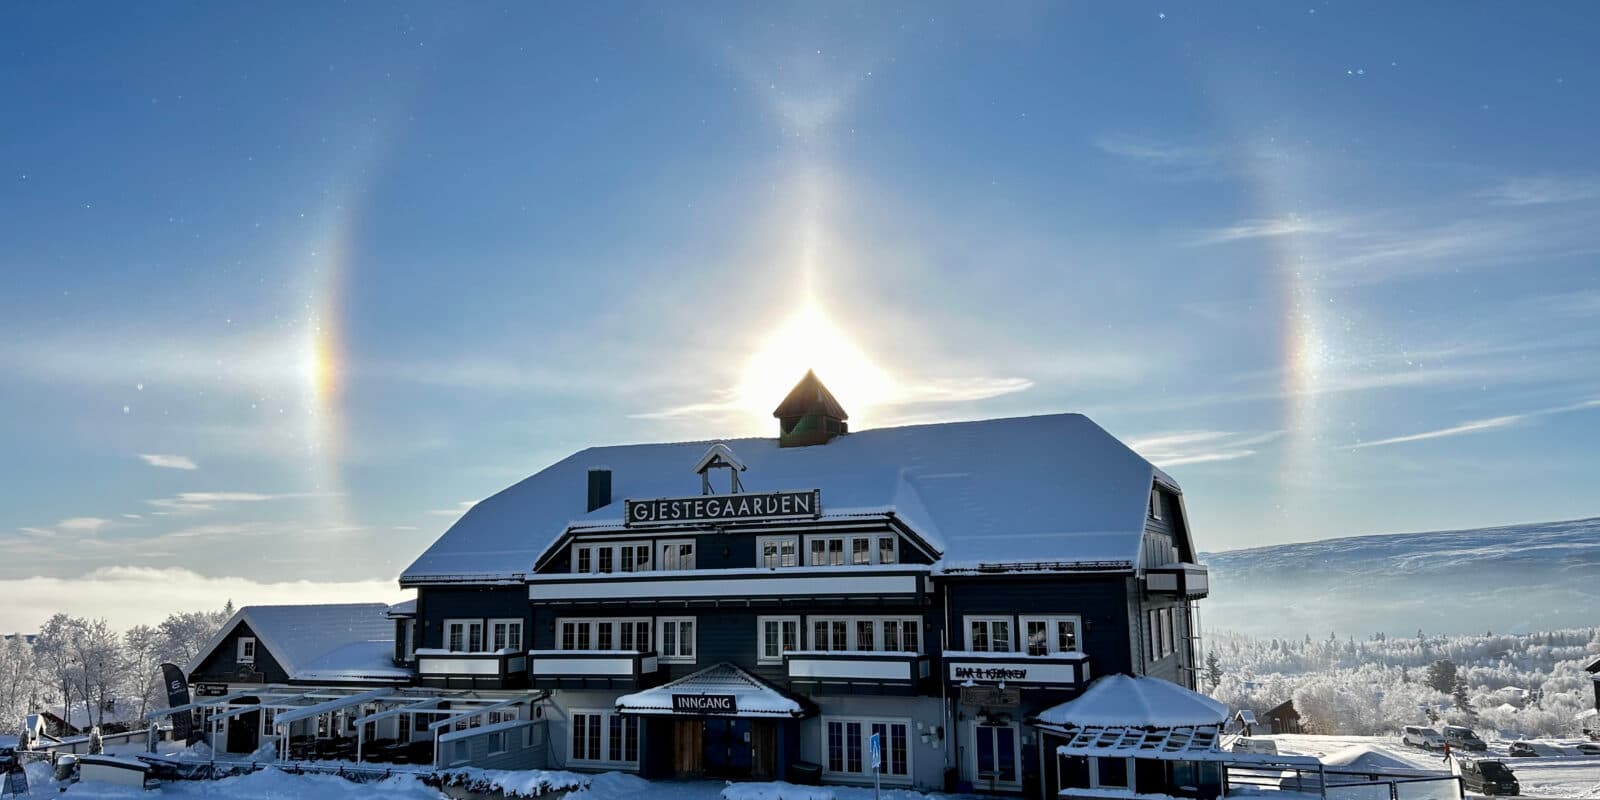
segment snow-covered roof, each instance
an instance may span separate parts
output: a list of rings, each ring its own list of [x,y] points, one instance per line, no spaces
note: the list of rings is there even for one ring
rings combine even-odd
[[[731,663],[723,662],[657,687],[621,696],[616,699],[616,710],[626,713],[649,715],[674,715],[674,695],[732,696],[736,711],[718,716],[792,718],[802,716],[804,711],[799,702]]]
[[[746,492],[821,489],[822,519],[864,515],[893,515],[922,537],[949,568],[968,567],[982,563],[1138,562],[1150,488],[1160,471],[1082,414],[1052,415],[874,429],[842,435],[818,446],[780,448],[773,438],[738,439],[727,443],[748,468],[739,478]],[[714,441],[593,447],[579,452],[473,506],[401,575],[403,585],[441,581],[519,581],[569,527],[622,527],[623,500],[693,495],[701,489],[692,468]],[[612,470],[612,503],[586,514],[588,469],[602,463]]]
[[[394,680],[409,677],[409,672],[393,665],[394,623],[387,615],[391,606],[381,603],[353,604],[247,606],[239,609],[186,667],[185,673],[193,673],[241,622],[246,624],[266,650],[282,667],[291,680],[333,681],[360,680]]]
[[[59,704],[51,705],[48,710],[51,716],[75,730],[86,731],[94,725],[129,724],[140,721],[139,701],[134,698],[114,698],[106,709],[94,708],[88,711],[81,702],[71,704],[65,708]]]
[[[412,617],[416,616],[417,610],[417,601],[413,599],[395,604],[389,607],[387,614],[389,618],[406,617]]]
[[[1061,727],[1117,727],[1169,728],[1222,725],[1228,717],[1228,708],[1218,701],[1162,679],[1114,674],[1097,678],[1079,697],[1040,712],[1036,717],[1040,722]]]
[[[1358,744],[1330,753],[1320,759],[1325,766],[1346,768],[1352,771],[1374,770],[1386,773],[1427,771],[1421,770],[1413,763],[1390,753],[1378,747],[1367,744]]]
[[[1059,754],[1105,757],[1115,756],[1181,760],[1198,758],[1203,754],[1216,753],[1220,730],[1218,725],[1208,725],[1149,728],[1133,726],[1110,726],[1093,725],[1075,729],[1067,743],[1057,748]]]

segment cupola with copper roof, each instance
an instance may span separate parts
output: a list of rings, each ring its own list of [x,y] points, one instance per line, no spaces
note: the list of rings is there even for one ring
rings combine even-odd
[[[772,414],[780,421],[779,447],[797,447],[824,444],[836,436],[848,433],[848,414],[812,370],[808,370]]]

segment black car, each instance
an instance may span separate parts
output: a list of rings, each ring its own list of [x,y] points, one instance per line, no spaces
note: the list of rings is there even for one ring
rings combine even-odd
[[[1539,755],[1531,743],[1523,741],[1517,741],[1511,743],[1508,748],[1508,757],[1535,757]]]
[[[1465,790],[1491,796],[1513,796],[1520,794],[1520,786],[1511,770],[1498,760],[1460,760],[1460,776]]]

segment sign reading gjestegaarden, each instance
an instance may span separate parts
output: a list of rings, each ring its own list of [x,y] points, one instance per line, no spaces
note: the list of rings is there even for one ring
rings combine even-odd
[[[739,521],[794,518],[817,518],[820,514],[820,489],[796,492],[745,493],[645,500],[625,500],[626,526]]]

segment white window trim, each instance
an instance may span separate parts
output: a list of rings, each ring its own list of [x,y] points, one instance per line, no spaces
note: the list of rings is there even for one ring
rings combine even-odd
[[[919,655],[923,653],[923,621],[921,617],[897,615],[867,616],[812,615],[805,618],[802,625],[802,640],[813,652],[828,649],[817,646],[815,639],[814,622],[829,623],[843,621],[846,628],[846,651],[855,652],[915,653]],[[901,642],[905,641],[903,632],[905,623],[911,623],[917,631],[918,648],[914,651],[903,648],[891,651],[884,649],[884,623],[891,621],[898,622],[902,624]],[[868,621],[873,624],[874,635],[873,650],[858,650],[858,622]]]
[[[493,644],[494,629],[496,625],[503,624],[516,627],[517,632],[517,644],[513,647],[510,643],[509,630],[507,640],[507,648],[518,651],[525,650],[526,641],[523,620],[519,618],[492,618],[487,620],[485,628],[486,633],[485,640],[485,647],[490,651],[494,650]]]
[[[1150,519],[1159,521],[1163,519],[1161,504],[1161,494],[1159,489],[1152,489],[1150,498],[1148,515]]]
[[[976,785],[989,786],[989,781],[979,778],[978,762],[977,733],[978,729],[984,727],[995,729],[1010,729],[1014,736],[1014,770],[1018,779],[1014,781],[1004,781],[996,778],[993,783],[994,787],[1009,789],[1020,788],[1025,774],[1026,761],[1023,755],[1022,727],[1014,723],[1010,725],[992,726],[981,725],[978,720],[969,720],[966,724],[966,740],[971,743],[967,748],[966,763],[963,767],[964,774],[970,775],[970,779]]]
[[[405,660],[410,661],[416,660],[416,634],[418,621],[414,618],[407,620],[404,629],[405,640],[404,645],[404,654]]]
[[[895,564],[901,563],[900,558],[899,535],[890,533],[857,533],[855,534],[815,534],[803,536],[800,550],[800,563],[805,566],[813,566],[811,562],[812,542],[817,541],[827,542],[835,540],[841,540],[841,566],[868,566],[881,564],[879,545],[881,539],[889,538],[894,541]],[[858,540],[866,540],[868,559],[865,564],[856,564],[853,559],[854,551],[854,543]],[[834,566],[829,564],[815,566]],[[759,548],[757,552],[759,560],[760,552]]]
[[[686,569],[691,570],[698,568],[698,547],[695,539],[664,539],[655,541],[654,549],[656,569],[668,570],[668,560],[664,549],[670,546],[675,548],[682,545],[689,545],[691,549],[690,558],[695,562],[694,566],[686,568],[679,562],[671,569],[681,571]],[[672,561],[678,561],[679,557],[675,550]]]
[[[987,625],[989,630],[991,643],[985,652],[1019,652],[1017,646],[1017,631],[1019,626],[1013,617],[1004,615],[965,615],[962,625],[967,651],[976,651],[972,634],[972,623],[981,622]],[[1009,638],[1007,651],[997,651],[992,647],[994,622],[1006,622]]]
[[[888,563],[895,564],[901,563],[900,559],[899,536],[894,534],[878,534],[873,537],[873,548],[872,553],[873,563],[880,564]],[[895,559],[891,562],[883,562],[882,557],[882,543],[886,538],[891,544],[890,551]]]
[[[781,624],[787,622],[794,623],[796,630],[795,644],[797,649],[804,649],[805,643],[805,633],[802,618],[797,615],[763,615],[757,617],[757,633],[756,637],[757,663],[770,664],[783,664],[782,639],[782,631],[780,626],[779,646],[781,652],[775,657],[767,655],[765,649],[765,627],[768,622],[776,622]]]
[[[612,625],[612,650],[620,653],[635,652],[651,652],[636,650],[623,650],[620,646],[622,640],[621,625],[633,626],[643,622],[654,637],[656,630],[654,622],[650,617],[561,617],[556,619],[555,636],[555,650],[565,650],[564,626],[568,624],[581,625],[589,628],[590,650],[599,650],[599,625]],[[575,635],[574,650],[577,643]]]
[[[817,763],[821,765],[823,777],[843,782],[872,781],[873,773],[870,763],[869,741],[874,723],[887,726],[902,725],[906,730],[906,775],[895,775],[885,770],[879,775],[881,783],[893,785],[911,785],[915,773],[916,729],[910,718],[876,718],[823,715],[820,721],[820,743]],[[861,725],[861,754],[863,770],[859,773],[846,771],[833,771],[829,769],[828,753],[829,741],[828,725],[835,722],[843,724],[857,723]],[[889,742],[883,742],[886,769],[887,768]]]
[[[697,638],[698,634],[697,618],[693,616],[678,616],[676,617],[657,617],[655,629],[656,637],[655,644],[659,662],[664,663],[670,663],[693,664],[697,662],[699,651]],[[687,656],[676,654],[668,655],[664,649],[666,639],[664,632],[667,625],[678,625],[685,622],[689,623],[692,637],[691,654]],[[677,648],[681,653],[682,635],[675,634],[674,641]]]
[[[256,651],[259,646],[258,641],[255,637],[240,637],[237,641],[237,653],[236,662],[242,664],[254,664],[256,659]],[[246,653],[247,645],[250,651],[248,655]]]
[[[574,574],[624,574],[622,552],[643,546],[651,557],[650,567],[643,570],[639,569],[636,562],[633,569],[625,572],[641,572],[655,570],[657,546],[650,539],[604,542],[572,542],[570,571]],[[600,551],[610,551],[611,572],[600,572]],[[580,552],[588,552],[590,570],[585,571],[580,569]]]
[[[770,568],[777,569],[789,569],[806,566],[806,553],[803,548],[801,538],[798,534],[792,534],[757,536],[756,541],[756,552],[757,566],[761,568],[769,568],[765,563],[764,549],[769,544],[776,544],[779,548],[778,557],[779,563]],[[791,542],[795,549],[795,564],[787,567],[782,565],[782,556],[781,547],[784,542]]]
[[[450,650],[450,630],[453,625],[462,625],[462,650],[449,652],[485,652],[489,643],[486,635],[487,631],[482,618],[448,618],[443,621],[443,638],[442,643],[443,649]],[[480,628],[480,649],[474,650],[471,646],[471,628],[474,624]]]
[[[1021,652],[1026,656],[1028,647],[1027,634],[1027,627],[1030,622],[1044,622],[1047,628],[1046,653],[1053,654],[1064,652],[1082,652],[1083,640],[1083,629],[1081,616],[1074,614],[1050,614],[1048,615],[1030,615],[1020,617],[1018,627],[1022,645]],[[1076,649],[1068,651],[1060,651],[1057,633],[1057,622],[1070,621],[1074,626]]]
[[[579,765],[607,767],[638,770],[640,764],[639,760],[629,761],[619,758],[611,758],[610,726],[611,718],[618,715],[616,709],[588,708],[575,708],[568,711],[569,718],[567,728],[567,763]],[[571,718],[581,714],[598,717],[601,731],[600,742],[604,757],[599,759],[585,758],[576,758],[573,754],[572,739],[575,729]],[[642,758],[644,747],[644,730],[639,718],[634,717],[638,753]],[[623,743],[614,743],[619,747],[623,747]]]
[[[1135,782],[1135,761],[1132,757],[1123,759],[1126,765],[1126,780],[1125,785],[1120,786],[1102,787],[1099,778],[1099,767],[1102,759],[1111,757],[1091,757],[1090,764],[1090,788],[1095,789],[1103,788],[1112,789],[1122,789],[1131,792],[1137,792],[1134,786]]]

